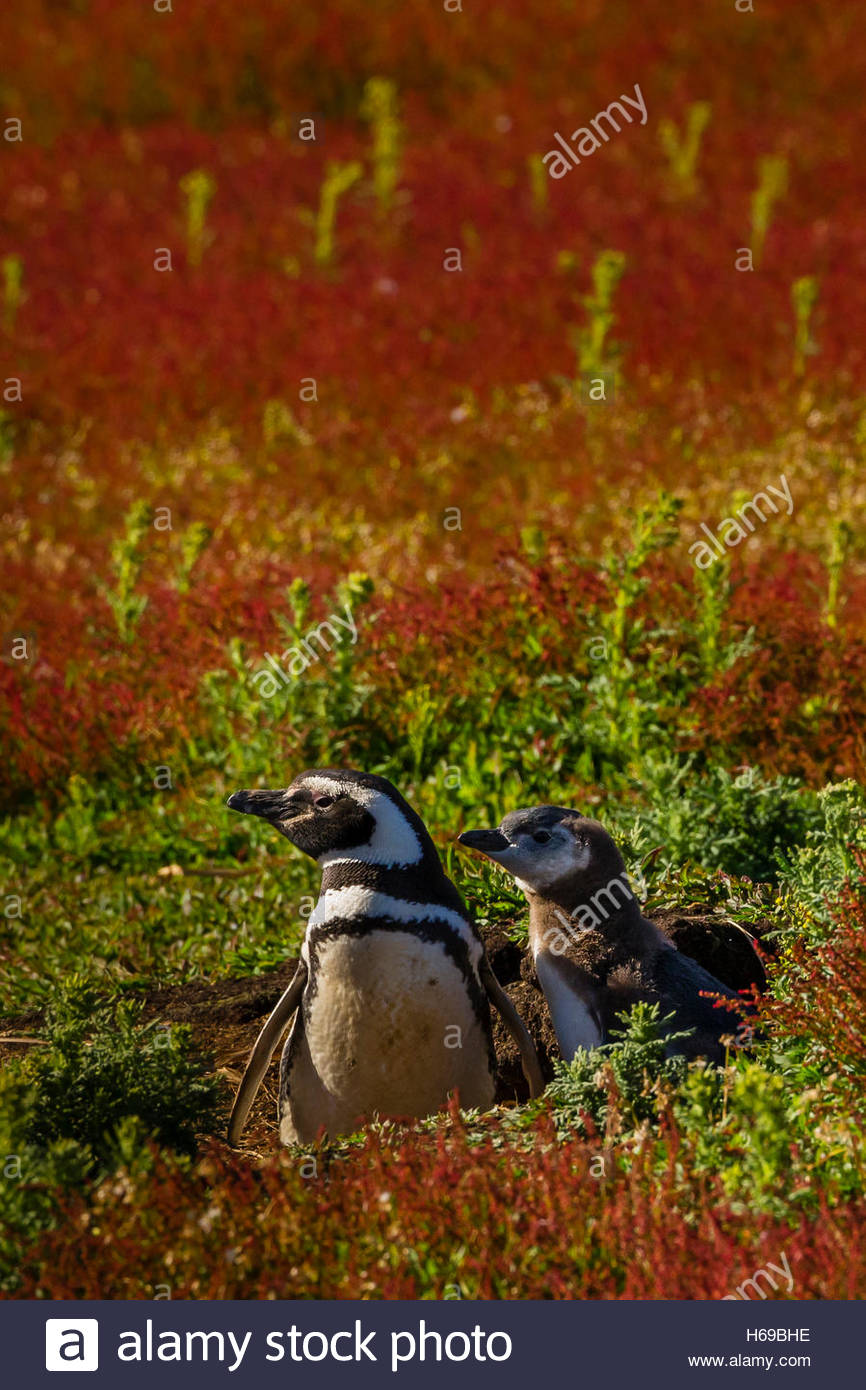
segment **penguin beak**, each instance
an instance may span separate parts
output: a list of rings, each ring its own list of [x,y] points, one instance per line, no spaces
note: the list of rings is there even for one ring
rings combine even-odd
[[[512,847],[506,837],[497,829],[468,830],[458,837],[458,843],[469,849],[474,850],[494,860],[498,858],[503,852]]]
[[[289,793],[286,789],[275,790],[240,790],[229,797],[226,804],[230,809],[270,820],[287,820],[301,811],[309,809],[310,801],[297,792]]]

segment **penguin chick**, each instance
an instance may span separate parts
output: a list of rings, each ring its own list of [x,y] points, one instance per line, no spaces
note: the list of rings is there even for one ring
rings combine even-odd
[[[610,1041],[612,1028],[618,1026],[618,1014],[637,1001],[659,1002],[662,1016],[674,1014],[667,1031],[695,1030],[689,1038],[669,1045],[669,1051],[720,1062],[725,1058],[721,1038],[737,1031],[737,1015],[701,996],[703,991],[736,999],[735,993],[675,947],[642,913],[627,878],[624,862],[613,840],[599,823],[567,808],[547,805],[510,812],[497,829],[469,831],[459,836],[459,843],[486,856],[511,874],[530,904],[529,935],[536,971],[549,1008],[562,1055],[569,1061],[579,1048],[591,1048]]]
[[[544,1085],[531,1038],[493,975],[479,935],[456,888],[446,876],[425,825],[387,779],[355,771],[328,768],[304,771],[285,790],[239,790],[228,799],[229,808],[262,817],[323,868],[320,895],[308,923],[297,974],[261,1031],[237,1094],[229,1125],[229,1142],[236,1143],[274,1048],[294,1013],[294,1023],[281,1057],[279,1096],[280,1137],[283,1143],[311,1143],[323,1128],[331,1138],[351,1131],[371,1115],[424,1117],[440,1109],[456,1090],[464,1107],[491,1108],[495,1090],[495,1060],[488,1000],[496,1004],[517,1041],[531,1091],[538,1095]]]

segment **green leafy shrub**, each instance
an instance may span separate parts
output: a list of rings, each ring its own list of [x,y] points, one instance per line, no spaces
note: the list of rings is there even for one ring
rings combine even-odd
[[[345,731],[352,728],[356,738],[364,723],[364,707],[371,689],[357,669],[360,643],[352,639],[334,641],[323,657],[317,646],[309,668],[300,677],[274,682],[277,687],[271,698],[262,698],[255,673],[268,670],[264,655],[249,657],[236,637],[229,644],[228,657],[231,668],[208,672],[202,679],[202,702],[208,716],[210,735],[195,752],[207,765],[217,763],[232,779],[277,778],[285,776],[284,742],[289,735],[295,743],[294,768],[342,762],[357,764],[359,754],[345,751]],[[298,579],[286,589],[287,611],[276,612],[276,622],[281,634],[274,643],[286,648],[282,658],[284,665],[291,663],[290,652],[303,650],[303,644],[317,628],[309,585]],[[349,615],[348,621],[359,623],[373,596],[373,583],[365,573],[352,572],[323,600],[323,611]]]
[[[780,884],[794,900],[805,909],[807,916],[798,924],[815,940],[823,938],[832,913],[831,902],[839,893],[846,879],[857,875],[857,853],[866,851],[866,790],[852,779],[824,787],[817,795],[817,812],[802,839],[778,855]]]
[[[798,917],[779,933],[782,949],[779,965],[771,979],[772,990],[759,1005],[766,1024],[782,1041],[788,1055],[807,1085],[813,1086],[810,1114],[842,1114],[866,1120],[866,1039],[862,1023],[866,1009],[866,853],[859,851],[856,871],[846,883],[838,899],[829,904],[830,920],[818,923],[800,907]]]
[[[61,1217],[68,1194],[122,1167],[131,1173],[150,1170],[149,1140],[188,1156],[196,1151],[196,1131],[211,1128],[216,1117],[217,1081],[204,1075],[199,1061],[191,1055],[188,1028],[138,1023],[138,1009],[129,1002],[103,999],[93,986],[74,976],[56,997],[46,1016],[47,1048],[36,1047],[27,1058],[0,1071],[0,1290],[14,1291],[21,1278],[21,1251]]]
[[[816,1091],[808,1074],[788,1051],[772,1050],[754,1059],[740,1055],[726,1070],[693,1065],[672,1103],[678,1132],[689,1149],[692,1174],[718,1174],[727,1192],[753,1209],[784,1217],[797,1207],[814,1207],[829,1188],[838,1199],[862,1191],[862,1138],[842,1110],[832,1114],[824,1107],[821,1124],[816,1123]]]
[[[656,845],[664,845],[664,859],[678,864],[690,859],[707,869],[721,869],[732,875],[760,882],[777,882],[780,854],[806,844],[819,828],[822,818],[816,796],[792,777],[767,778],[752,766],[734,774],[722,767],[711,767],[702,777],[689,776],[693,762],[670,760],[647,764],[645,787],[650,809],[641,811],[630,832],[636,853],[644,853]]]
[[[71,1140],[90,1149],[96,1164],[109,1164],[117,1160],[120,1126],[134,1118],[142,1137],[152,1136],[158,1143],[191,1155],[196,1150],[196,1132],[214,1124],[217,1101],[216,1079],[205,1077],[201,1062],[190,1051],[190,1029],[180,1026],[165,1027],[156,1022],[141,1024],[139,1007],[128,1001],[102,998],[94,985],[74,976],[62,989],[47,1011],[46,1026],[49,1047],[34,1049],[16,1071],[23,1091],[31,1093],[34,1101],[26,1105],[27,1121],[22,1134],[25,1143],[46,1146],[60,1140]]]
[[[125,643],[131,641],[149,600],[148,596],[139,592],[137,587],[145,561],[144,543],[151,526],[150,507],[144,500],[137,500],[124,517],[124,532],[113,541],[111,548],[111,561],[114,583],[102,582],[99,586],[103,597],[111,608],[120,641]]]
[[[660,1085],[678,1086],[687,1072],[687,1060],[681,1056],[666,1057],[665,1052],[669,1042],[687,1037],[687,1032],[664,1034],[659,1004],[637,1003],[623,1017],[623,1028],[612,1030],[616,1041],[591,1050],[580,1050],[572,1061],[555,1063],[555,1076],[544,1094],[551,1107],[559,1135],[585,1130],[587,1116],[596,1130],[632,1129],[657,1117]]]
[[[74,1139],[63,1138],[46,1147],[33,1143],[29,1136],[36,1114],[38,1099],[35,1088],[24,1084],[10,1069],[0,1070],[0,1291],[14,1291],[20,1279],[21,1251],[32,1243],[40,1232],[56,1221],[66,1192],[85,1183],[94,1166],[93,1153]]]

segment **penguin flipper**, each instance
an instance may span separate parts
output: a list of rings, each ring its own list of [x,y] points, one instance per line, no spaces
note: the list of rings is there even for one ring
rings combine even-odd
[[[656,981],[665,1013],[673,1006],[676,1016],[674,1028],[694,1029],[698,1055],[707,1047],[716,1053],[716,1060],[720,1060],[722,1055],[720,1040],[723,1036],[735,1034],[743,1016],[739,1012],[722,1007],[717,1008],[712,999],[704,996],[715,995],[740,1003],[739,997],[727,986],[714,977],[698,963],[676,951],[660,952],[656,974]]]
[[[527,1029],[510,999],[496,978],[488,959],[485,953],[481,959],[479,972],[482,985],[490,1001],[500,1014],[520,1053],[522,1069],[530,1091],[530,1096],[533,1100],[542,1094],[545,1085],[535,1046]]]
[[[250,1109],[263,1079],[275,1047],[300,1003],[307,980],[307,965],[301,961],[291,982],[265,1023],[252,1050],[232,1108],[227,1134],[229,1144],[234,1147],[239,1140]]]

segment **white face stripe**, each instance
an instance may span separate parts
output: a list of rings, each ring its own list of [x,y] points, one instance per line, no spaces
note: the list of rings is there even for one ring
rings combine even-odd
[[[377,790],[334,778],[311,777],[305,779],[302,785],[316,793],[325,794],[340,793],[348,795],[367,809],[374,817],[376,824],[372,837],[367,844],[350,850],[331,850],[319,857],[318,861],[321,866],[347,862],[362,862],[395,867],[419,863],[423,856],[423,850],[417,834],[400,810],[388,796]]]
[[[440,921],[452,928],[469,945],[472,962],[477,964],[481,954],[481,947],[466,920],[454,910],[433,904],[411,902],[361,886],[349,886],[323,892],[308,920],[308,931],[336,919],[380,916],[408,924],[419,921]]]

